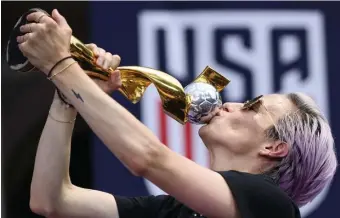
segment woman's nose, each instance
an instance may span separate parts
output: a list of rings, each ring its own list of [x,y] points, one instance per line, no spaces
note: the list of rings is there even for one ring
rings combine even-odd
[[[231,112],[237,111],[241,109],[243,105],[242,103],[228,102],[229,103],[225,103],[224,102],[223,107],[226,111]]]

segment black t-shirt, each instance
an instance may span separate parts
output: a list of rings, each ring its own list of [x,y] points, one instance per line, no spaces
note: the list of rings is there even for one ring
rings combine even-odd
[[[219,172],[227,183],[234,197],[241,218],[300,218],[300,213],[298,208],[288,196],[275,184],[271,178],[263,175],[257,175],[232,171]],[[178,201],[174,197],[167,195],[158,195],[160,196],[128,197],[115,196],[116,201],[120,218],[192,218],[201,216]]]

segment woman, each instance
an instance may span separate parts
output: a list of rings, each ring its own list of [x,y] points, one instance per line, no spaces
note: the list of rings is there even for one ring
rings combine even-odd
[[[165,146],[140,122],[102,90],[109,91],[120,86],[119,71],[110,78],[110,83],[94,83],[73,59],[69,57],[69,43],[72,32],[65,19],[54,9],[51,18],[40,12],[33,13],[27,16],[27,20],[38,22],[22,26],[21,31],[26,34],[18,37],[19,48],[33,65],[45,73],[75,108],[70,107],[57,97],[53,101],[48,118],[39,143],[31,189],[31,198],[30,205],[33,211],[47,217],[187,217],[203,216],[205,217],[278,218],[300,217],[298,207],[302,206],[313,199],[332,179],[337,165],[331,131],[327,122],[310,98],[302,94],[276,95],[267,95],[244,104],[236,103],[226,103],[207,124],[200,129],[199,134],[209,150],[211,157],[211,169],[206,169],[170,150]],[[133,174],[147,178],[170,195],[166,195],[130,198],[110,195],[99,191],[83,189],[72,185],[68,173],[71,135],[77,110],[97,135],[111,151]],[[98,64],[105,68],[110,66],[115,68],[119,65],[120,59],[92,45],[91,47],[98,56]]]

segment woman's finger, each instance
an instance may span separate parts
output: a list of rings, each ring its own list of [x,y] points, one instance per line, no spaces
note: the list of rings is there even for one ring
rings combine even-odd
[[[121,74],[119,70],[116,70],[111,74],[109,83],[110,89],[115,90],[121,87],[122,85]]]
[[[39,11],[38,12],[34,12],[29,14],[30,15],[27,15],[26,19],[29,21],[39,23],[52,24],[56,24],[56,23],[50,16],[43,12]]]
[[[99,47],[98,48],[98,55],[100,56],[104,56],[106,52],[105,50]]]
[[[103,68],[106,69],[108,69],[109,68],[112,61],[113,56],[112,55],[111,53],[107,52],[106,54],[105,52],[104,59]]]
[[[26,55],[28,50],[28,46],[27,42],[22,42],[24,43],[20,43],[18,46],[20,50],[23,54],[23,55],[27,57]]]
[[[26,40],[30,40],[28,39],[32,36],[32,32],[31,34],[30,32],[25,34],[21,36],[19,36],[17,37],[17,41],[19,44],[28,41]]]
[[[92,43],[84,45],[91,50],[94,54],[96,56],[100,55],[99,54],[98,48],[96,44]]]
[[[23,25],[20,27],[20,31],[23,33],[35,32],[39,30],[39,28],[41,28],[43,24],[31,23]]]
[[[103,66],[105,59],[105,50],[101,48],[98,47],[97,50],[98,48],[98,58],[96,62],[96,63],[98,66],[103,67]]]
[[[119,55],[113,55],[112,58],[109,68],[110,67],[112,68],[115,69],[120,65],[121,59]]]

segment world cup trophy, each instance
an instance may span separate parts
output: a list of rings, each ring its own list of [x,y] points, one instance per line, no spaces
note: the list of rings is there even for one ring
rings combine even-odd
[[[152,84],[156,87],[162,102],[163,111],[168,115],[183,125],[187,122],[195,124],[203,124],[202,118],[213,112],[217,107],[221,107],[222,103],[220,93],[230,81],[208,66],[203,71],[194,81],[184,88],[182,86],[180,82],[170,75],[162,71],[150,68],[138,66],[122,66],[117,68],[121,73],[122,86],[119,90],[127,99],[133,103],[139,102],[148,86]],[[22,15],[14,27],[6,48],[6,60],[12,70],[20,72],[28,72],[37,70],[23,55],[19,49],[16,41],[16,37],[22,34],[19,29],[21,25],[28,23],[26,16],[31,13],[40,11],[50,16],[46,11],[38,8],[33,8]],[[86,72],[88,76],[103,80],[108,80],[110,75],[116,69],[104,69],[96,65],[96,57],[92,51],[83,43],[72,35],[70,43],[70,52],[72,56]]]

